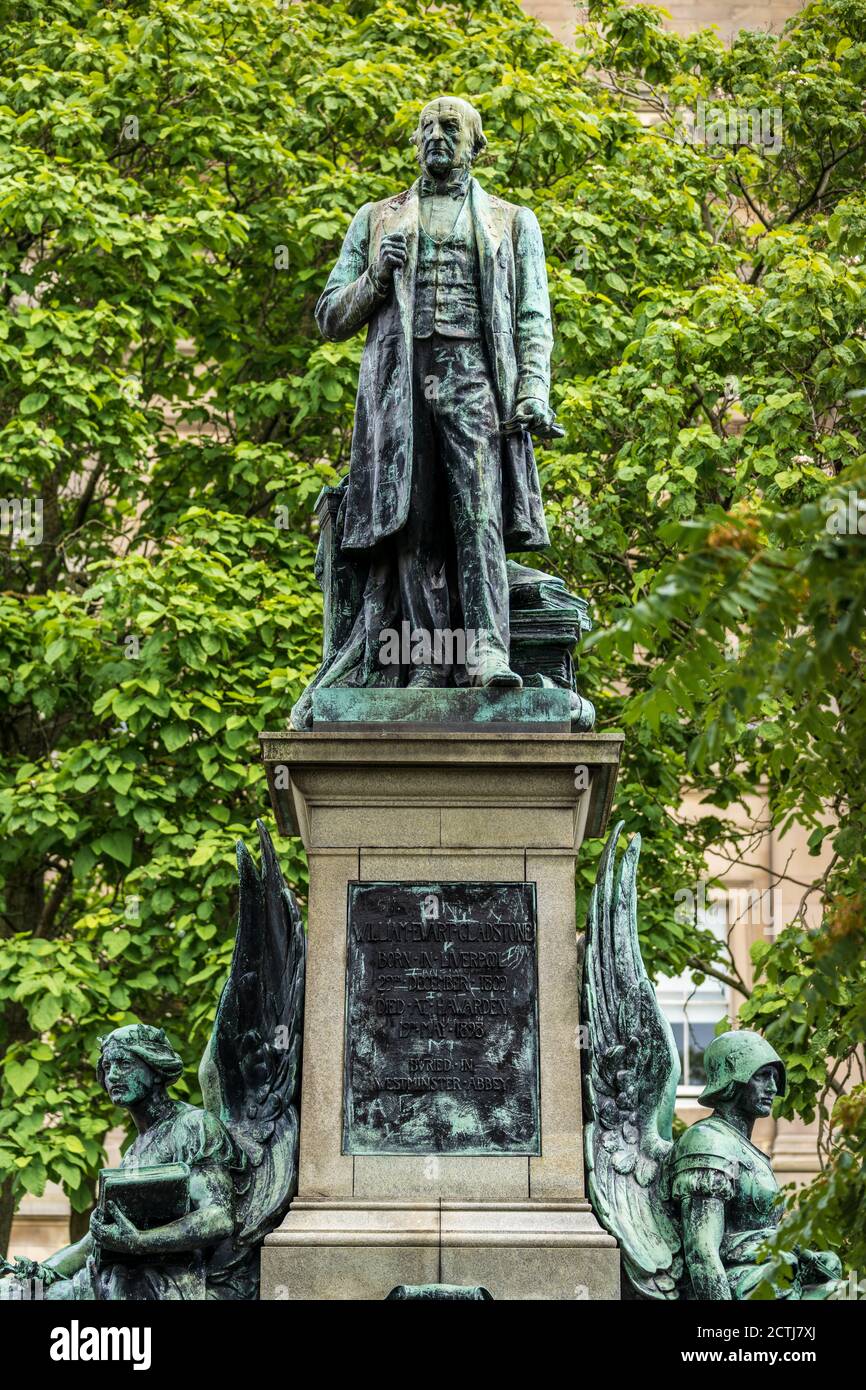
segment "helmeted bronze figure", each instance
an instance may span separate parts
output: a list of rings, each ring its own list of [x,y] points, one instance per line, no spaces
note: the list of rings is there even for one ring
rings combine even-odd
[[[354,218],[315,313],[324,336],[340,341],[366,327],[367,337],[360,371],[349,477],[339,521],[340,552],[364,562],[364,614],[368,644],[387,623],[430,633],[460,628],[470,636],[466,678],[480,686],[520,686],[521,680],[509,663],[509,590],[505,552],[545,547],[548,538],[530,432],[547,436],[558,432],[548,403],[552,334],[544,250],[537,220],[531,211],[487,194],[471,173],[471,166],[486,144],[479,113],[463,99],[444,95],[423,108],[414,139],[423,173],[411,188],[389,199],[364,205]],[[379,668],[371,653],[347,683],[433,686],[454,683],[455,671],[449,663],[415,665],[403,679]]]
[[[746,1298],[767,1276],[760,1263],[762,1248],[779,1225],[778,1184],[767,1156],[750,1141],[755,1120],[770,1113],[774,1098],[786,1090],[785,1066],[769,1043],[753,1031],[730,1031],[717,1036],[705,1051],[707,1083],[699,1101],[714,1110],[673,1141],[672,1125],[680,1065],[672,1031],[661,1011],[642,962],[637,931],[636,878],[641,837],[633,837],[617,865],[614,851],[623,826],[614,827],[601,861],[587,917],[582,1010],[588,1029],[589,1058],[584,1077],[588,1116],[584,1134],[590,1200],[600,1221],[621,1243],[623,1270],[634,1296],[655,1299],[725,1300]],[[835,1253],[796,1250],[786,1253],[793,1272],[790,1282],[776,1288],[778,1298],[826,1298],[834,1293],[842,1267]]]

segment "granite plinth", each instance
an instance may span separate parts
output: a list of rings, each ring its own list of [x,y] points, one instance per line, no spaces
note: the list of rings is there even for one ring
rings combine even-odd
[[[622,745],[622,735],[477,729],[428,731],[385,725],[366,732],[348,724],[337,731],[267,733],[260,736],[269,786],[280,829],[302,837],[309,863],[308,946],[298,1194],[280,1229],[267,1237],[262,1252],[262,1298],[383,1299],[398,1285],[484,1285],[496,1299],[606,1299],[619,1297],[619,1252],[587,1204],[583,1163],[580,1028],[574,872],[584,836],[605,833]],[[537,907],[537,987],[540,1153],[347,1153],[344,1134],[349,894],[358,884],[502,884],[533,884]],[[408,966],[384,963],[385,971],[418,969],[413,955]]]
[[[608,1301],[620,1298],[620,1255],[614,1239],[601,1230],[587,1202],[484,1202],[308,1201],[296,1200],[281,1229],[268,1237],[262,1252],[261,1297],[266,1300],[385,1300],[398,1284],[481,1286],[496,1300]]]

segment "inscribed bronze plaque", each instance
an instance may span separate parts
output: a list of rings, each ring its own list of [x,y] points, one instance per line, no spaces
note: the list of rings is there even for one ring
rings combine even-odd
[[[540,1153],[535,885],[531,883],[386,883],[349,884],[343,1152],[357,1154],[531,1155]]]

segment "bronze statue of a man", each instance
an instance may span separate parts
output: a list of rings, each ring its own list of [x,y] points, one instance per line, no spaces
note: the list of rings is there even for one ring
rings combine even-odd
[[[557,432],[548,403],[552,336],[544,248],[533,212],[488,195],[471,175],[471,165],[486,145],[479,113],[463,99],[443,95],[423,108],[414,137],[423,174],[410,189],[384,201],[367,204],[355,215],[315,313],[324,337],[342,341],[366,325],[367,338],[361,366],[341,550],[386,556],[397,572],[402,617],[416,630],[431,634],[463,627],[467,640],[469,678],[479,686],[520,686],[509,660],[509,605],[505,552],[543,548],[548,539],[530,431],[543,436]],[[446,666],[415,665],[407,681],[412,686],[448,685],[454,674]]]

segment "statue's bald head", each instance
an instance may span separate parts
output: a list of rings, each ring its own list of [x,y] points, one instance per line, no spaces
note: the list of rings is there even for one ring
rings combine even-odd
[[[470,166],[486,146],[487,142],[483,133],[481,116],[470,103],[459,97],[444,95],[433,100],[422,109],[417,128],[412,138],[416,147],[420,164],[435,178],[445,178],[453,167]]]

